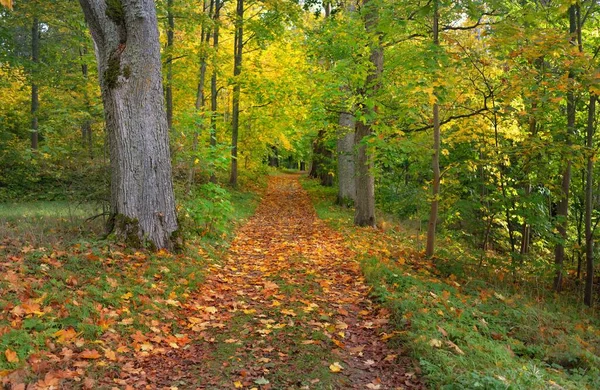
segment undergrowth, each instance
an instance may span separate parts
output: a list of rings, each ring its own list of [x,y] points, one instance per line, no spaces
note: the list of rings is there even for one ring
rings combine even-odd
[[[396,330],[396,337],[390,341],[396,343],[418,360],[430,387],[446,389],[596,389],[600,388],[600,322],[597,313],[551,292],[547,286],[539,286],[532,277],[526,280],[493,277],[494,270],[484,270],[480,273],[474,272],[472,260],[456,250],[453,242],[441,239],[443,257],[431,261],[424,258],[422,252],[415,250],[414,235],[401,226],[387,226],[385,230],[352,227],[352,210],[334,206],[335,193],[309,180],[303,180],[303,184],[310,194],[319,216],[343,233],[362,261],[363,273],[371,285],[373,298],[392,311],[392,323]]]

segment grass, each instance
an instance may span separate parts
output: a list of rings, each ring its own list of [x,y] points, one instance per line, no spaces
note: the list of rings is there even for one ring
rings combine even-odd
[[[303,184],[310,194],[320,217],[342,232],[361,258],[363,271],[372,288],[373,298],[392,311],[392,323],[397,329],[396,337],[392,340],[420,361],[421,368],[431,388],[450,389],[600,389],[600,320],[594,311],[573,304],[572,297],[557,296],[547,289],[534,284],[534,279],[516,282],[511,279],[491,278],[495,270],[491,269],[481,274],[473,273],[471,260],[455,248],[463,246],[441,239],[443,257],[430,261],[424,258],[421,252],[414,249],[415,243],[405,228],[397,226],[387,230],[352,227],[352,210],[332,206],[336,194],[330,189],[324,189],[312,181],[304,180]]]
[[[252,214],[257,204],[257,195],[242,191],[227,191],[227,198],[232,211],[218,217],[224,227],[203,238],[191,237],[187,251],[179,254],[128,249],[117,243],[100,239],[101,221],[85,222],[88,216],[99,213],[93,207],[84,205],[76,207],[66,202],[37,202],[0,204],[0,330],[0,380],[10,372],[40,358],[54,361],[72,353],[77,356],[86,350],[97,350],[102,357],[87,360],[91,377],[103,377],[100,373],[117,363],[104,355],[111,351],[126,357],[140,352],[139,348],[159,348],[160,342],[153,346],[132,342],[132,336],[138,332],[155,334],[163,338],[175,335],[181,325],[173,308],[183,304],[202,282],[206,265],[219,257],[233,235],[235,225]],[[38,372],[28,372],[30,382],[36,382]],[[64,367],[72,360],[65,359]]]

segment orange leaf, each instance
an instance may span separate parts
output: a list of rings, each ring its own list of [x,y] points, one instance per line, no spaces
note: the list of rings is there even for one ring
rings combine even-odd
[[[8,362],[11,363],[17,363],[20,361],[16,352],[9,349],[6,349],[5,352],[5,356]]]
[[[87,359],[97,359],[101,358],[101,357],[100,353],[96,350],[89,350],[87,349],[80,353],[80,358]]]

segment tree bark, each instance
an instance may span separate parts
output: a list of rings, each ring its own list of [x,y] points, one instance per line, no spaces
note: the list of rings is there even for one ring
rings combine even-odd
[[[337,138],[337,154],[338,190],[337,203],[341,205],[346,205],[353,204],[356,199],[355,166],[354,140],[355,134],[355,128],[356,122],[354,116],[350,113],[341,113],[339,120],[339,130]]]
[[[366,141],[372,134],[373,117],[377,114],[377,106],[370,108],[363,104],[364,118],[356,123],[355,134],[355,144],[357,149],[356,168],[356,203],[354,224],[358,226],[375,226],[376,222],[375,215],[375,196],[373,170],[373,157],[368,148]],[[363,6],[366,10],[364,21],[367,33],[376,37],[369,42],[370,50],[370,61],[373,66],[366,80],[365,88],[360,95],[367,97],[374,97],[379,89],[380,85],[380,77],[383,71],[383,48],[381,42],[382,37],[380,32],[376,31],[379,17],[377,6],[370,0],[365,0]]]
[[[559,219],[557,229],[559,233],[561,242],[558,243],[555,248],[555,261],[556,271],[553,289],[558,292],[562,290],[563,271],[562,269],[564,261],[565,253],[564,243],[567,239],[568,214],[569,204],[569,196],[571,176],[571,168],[572,164],[570,157],[566,156],[566,165],[562,175],[561,188],[562,192],[560,201],[557,210],[557,218]],[[573,134],[575,129],[575,118],[576,114],[575,97],[573,89],[574,73],[570,70],[568,76],[569,83],[567,95],[567,125],[566,144],[568,148],[571,144],[571,134]],[[571,5],[569,9],[569,24],[570,40],[571,44],[575,44],[577,31],[576,5]]]
[[[237,155],[238,143],[239,123],[241,88],[239,77],[241,73],[243,46],[243,34],[244,0],[237,0],[236,17],[236,24],[234,48],[234,81],[232,111],[232,131],[231,154],[231,167],[230,184],[235,187],[238,179],[238,166]]]
[[[436,230],[440,191],[440,169],[439,165],[440,143],[441,136],[439,114],[439,105],[437,101],[433,105],[433,145],[432,168],[433,173],[432,192],[432,197],[429,221],[428,222],[428,228],[426,248],[426,256],[430,257],[434,255]],[[439,4],[438,0],[434,0],[433,5],[433,43],[435,47],[439,47]]]
[[[38,17],[34,17],[31,30],[32,38],[32,54],[31,58],[32,62],[32,71],[31,75],[32,79],[31,84],[31,149],[36,150],[38,147],[39,132],[38,134],[38,117],[39,101],[38,86],[36,81],[37,73],[37,67],[39,63],[40,37],[39,22]]]
[[[95,44],[99,78],[104,106],[110,153],[111,175],[111,216],[107,228],[131,246],[139,246],[147,242],[156,248],[173,248],[173,234],[177,229],[177,224],[173,189],[167,120],[164,105],[161,71],[160,45],[155,6],[153,0],[79,0]]]
[[[93,142],[92,125],[92,121],[88,118],[86,118],[81,125],[82,143],[84,148],[87,148],[90,159],[94,159]],[[79,51],[80,55],[82,75],[84,80],[87,85],[88,77],[88,66],[86,60],[84,56],[88,54],[86,46],[82,46]],[[84,102],[88,115],[91,111],[91,105],[86,86],[84,89]]]
[[[588,113],[588,119],[586,133],[586,145],[589,154],[587,159],[586,178],[585,203],[585,231],[586,239],[585,243],[586,253],[586,275],[584,291],[584,303],[591,307],[593,303],[593,289],[594,267],[594,259],[593,250],[594,248],[592,222],[593,202],[593,178],[594,156],[592,152],[593,148],[593,138],[595,131],[595,109],[597,97],[595,94],[591,94],[589,102]]]

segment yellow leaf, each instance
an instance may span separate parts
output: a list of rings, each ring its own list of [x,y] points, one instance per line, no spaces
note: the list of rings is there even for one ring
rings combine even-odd
[[[6,349],[5,352],[5,356],[8,362],[11,363],[17,363],[20,361],[16,352],[9,349]]]
[[[208,306],[210,307],[205,307],[204,310],[205,311],[208,313],[213,314],[217,313],[217,308],[213,306]]]
[[[242,385],[241,381],[235,381],[234,383],[234,387],[237,388],[243,388],[243,383]]]
[[[77,336],[77,332],[72,328],[68,328],[66,329],[62,329],[54,333],[54,336],[57,340],[57,342],[63,344],[70,341],[76,337]]]
[[[121,298],[121,299],[126,300],[128,300],[134,295],[130,292],[127,293],[122,295]]]
[[[336,373],[340,372],[344,369],[339,362],[333,362],[329,367],[330,371]]]
[[[112,350],[108,349],[105,349],[104,352],[104,354],[107,359],[112,361],[116,361],[117,359],[116,353]]]
[[[441,340],[437,339],[431,339],[429,343],[430,346],[436,348],[440,348],[442,347],[442,343]]]

